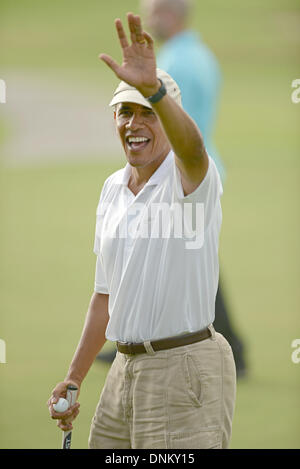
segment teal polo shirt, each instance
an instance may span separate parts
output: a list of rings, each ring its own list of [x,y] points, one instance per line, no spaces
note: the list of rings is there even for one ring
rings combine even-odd
[[[216,118],[218,106],[221,81],[221,74],[218,62],[214,54],[201,40],[199,34],[189,30],[178,34],[167,41],[164,44],[160,49],[157,58],[157,64],[159,68],[164,70],[171,75],[173,79],[177,82],[181,90],[183,107],[186,111],[194,120],[197,124],[203,136],[206,147],[209,154],[214,160],[223,182],[225,178],[225,170],[224,165],[218,153],[213,140],[213,134]]]

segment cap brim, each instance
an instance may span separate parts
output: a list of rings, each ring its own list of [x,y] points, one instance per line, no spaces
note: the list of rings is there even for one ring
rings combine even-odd
[[[127,90],[121,91],[115,94],[109,105],[109,106],[113,106],[120,103],[126,102],[130,102],[138,104],[149,108],[152,109],[151,105],[137,90],[133,89],[131,90]]]

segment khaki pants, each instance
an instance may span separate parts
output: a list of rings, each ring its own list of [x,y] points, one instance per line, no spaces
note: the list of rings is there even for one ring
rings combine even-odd
[[[89,448],[116,449],[197,449],[228,448],[231,433],[236,391],[236,378],[234,361],[230,345],[221,334],[215,332],[212,327],[213,336],[201,342],[168,350],[137,355],[125,355],[118,352],[109,372],[92,422],[89,443]]]

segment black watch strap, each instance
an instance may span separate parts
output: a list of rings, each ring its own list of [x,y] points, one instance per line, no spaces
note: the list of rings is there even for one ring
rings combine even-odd
[[[159,90],[155,94],[151,96],[146,98],[150,103],[156,103],[159,101],[166,95],[167,91],[165,86],[162,80],[160,79],[159,79],[161,86]]]

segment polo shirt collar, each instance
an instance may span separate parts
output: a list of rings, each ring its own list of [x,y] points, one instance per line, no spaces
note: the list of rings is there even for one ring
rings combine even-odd
[[[161,164],[153,174],[147,182],[145,186],[158,185],[162,181],[170,166],[173,160],[173,151],[171,150]],[[131,174],[131,166],[128,162],[125,167],[121,170],[119,174],[115,181],[116,184],[128,186],[129,179]]]
[[[178,33],[172,37],[167,41],[166,41],[164,46],[175,46],[179,45],[181,46],[185,44],[185,43],[189,43],[201,40],[201,37],[199,33],[189,29]]]

